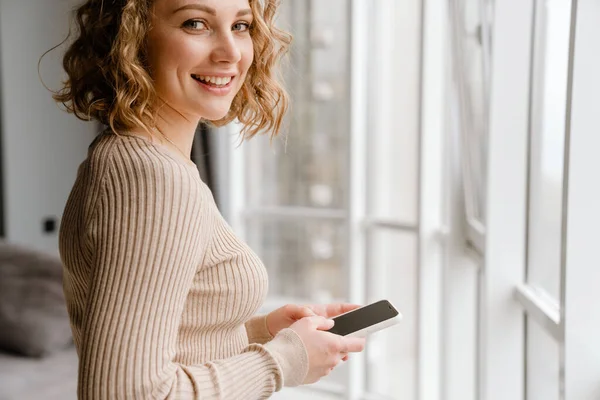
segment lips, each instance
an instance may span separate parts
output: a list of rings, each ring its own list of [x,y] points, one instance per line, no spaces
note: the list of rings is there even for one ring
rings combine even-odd
[[[210,94],[216,96],[227,96],[231,94],[234,88],[234,83],[236,80],[236,76],[219,76],[221,77],[196,75],[191,75],[201,89]]]

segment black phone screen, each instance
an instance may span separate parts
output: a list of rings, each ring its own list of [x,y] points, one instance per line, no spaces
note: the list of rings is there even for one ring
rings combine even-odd
[[[335,326],[328,330],[329,332],[344,336],[392,318],[399,314],[397,310],[386,300],[382,300],[377,302],[334,318]]]

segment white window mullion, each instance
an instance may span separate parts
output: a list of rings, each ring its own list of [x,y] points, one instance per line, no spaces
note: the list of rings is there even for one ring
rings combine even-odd
[[[485,264],[482,272],[480,302],[480,356],[479,400],[521,400],[524,395],[524,319],[518,304],[513,298],[515,285],[525,279],[527,171],[527,154],[529,121],[530,79],[534,0],[507,0],[495,3],[494,17],[490,121],[486,219]]]
[[[420,131],[419,213],[418,288],[418,352],[419,356],[418,375],[418,400],[438,400],[442,399],[443,341],[442,309],[443,301],[443,270],[444,248],[439,236],[443,229],[443,204],[444,143],[446,107],[446,91],[447,63],[448,11],[447,2],[440,0],[423,2],[422,21],[422,61]]]
[[[350,147],[350,184],[348,222],[349,232],[348,265],[350,302],[363,305],[365,301],[365,293],[366,235],[362,225],[366,215],[366,199],[367,115],[368,109],[367,105],[368,89],[367,85],[368,69],[369,26],[368,21],[369,3],[361,0],[352,0],[351,7],[351,32],[350,45],[351,77],[350,82],[351,86]],[[350,364],[347,384],[349,400],[357,400],[364,396],[365,388],[365,365],[366,359],[364,353],[357,354]]]

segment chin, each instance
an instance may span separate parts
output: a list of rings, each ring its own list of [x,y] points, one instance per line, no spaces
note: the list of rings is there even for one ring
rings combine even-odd
[[[217,109],[205,110],[204,115],[203,113],[204,118],[212,120],[218,120],[224,118],[228,113],[230,109],[230,104],[228,107],[224,108]]]
[[[201,118],[206,119],[212,121],[216,121],[221,119],[225,117],[228,113],[230,109],[231,103],[226,107],[209,107],[211,108],[203,107],[199,107],[195,109],[200,110],[198,114],[199,114]]]

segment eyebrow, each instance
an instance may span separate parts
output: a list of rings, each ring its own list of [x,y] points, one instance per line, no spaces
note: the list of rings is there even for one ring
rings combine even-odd
[[[174,14],[186,10],[198,10],[203,11],[216,17],[217,13],[215,9],[202,4],[188,4],[181,7],[174,11]],[[236,15],[236,17],[244,16],[252,13],[252,9],[241,9]]]

